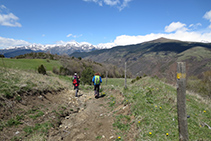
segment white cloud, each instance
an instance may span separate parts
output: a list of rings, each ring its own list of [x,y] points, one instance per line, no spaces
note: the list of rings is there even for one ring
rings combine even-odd
[[[17,27],[21,27],[21,24],[18,22],[16,22],[20,19],[12,13],[8,13],[7,11],[9,10],[3,5],[1,5],[0,8],[0,25],[4,26]],[[6,14],[2,14],[5,12],[6,12]]]
[[[207,12],[206,12],[204,16],[203,17],[211,22],[211,10]]]
[[[109,48],[114,46],[125,45],[136,44],[140,43],[157,39],[162,37],[170,39],[181,40],[181,41],[200,42],[205,41],[211,43],[211,31],[203,32],[191,31],[190,29],[186,28],[186,24],[185,24],[178,22],[172,22],[171,24],[166,26],[164,30],[165,30],[166,33],[149,33],[151,34],[133,36],[127,35],[123,35],[117,36],[113,42],[102,44],[104,43],[99,44],[99,46],[109,46]],[[196,24],[191,24],[189,27],[189,28],[193,28],[193,26],[201,26],[200,22]]]
[[[128,6],[128,3],[132,1],[133,0],[124,0],[122,4],[119,8],[120,11],[124,9],[124,8]]]
[[[198,24],[191,24],[190,23],[189,28],[197,29],[200,25],[201,26],[203,25],[200,23],[196,23]]]
[[[206,12],[204,16],[202,17],[204,18],[208,20],[209,20],[210,23],[209,28],[211,28],[211,10],[207,12]]]
[[[99,4],[101,6],[103,6],[103,3],[106,5],[112,6],[116,6],[120,11],[124,9],[124,8],[128,6],[128,3],[132,1],[133,0],[84,0],[82,1],[89,2],[93,2]]]
[[[101,6],[103,6],[102,0],[84,0],[82,1],[89,2],[94,2],[100,5]]]
[[[78,35],[69,34],[65,37],[72,37],[77,38],[82,36],[82,34]]]
[[[165,32],[172,32],[180,30],[185,31],[187,30],[186,26],[187,25],[179,22],[172,22],[171,24],[165,27]]]
[[[0,37],[0,48],[5,48],[19,46],[24,46],[32,44],[28,42],[23,40],[18,40],[10,38],[8,38]]]
[[[108,5],[113,6],[119,4],[121,2],[118,0],[104,0],[104,3]]]
[[[6,9],[6,6],[2,5],[0,5],[0,9]]]
[[[65,37],[71,37],[72,35],[73,34],[69,34]]]

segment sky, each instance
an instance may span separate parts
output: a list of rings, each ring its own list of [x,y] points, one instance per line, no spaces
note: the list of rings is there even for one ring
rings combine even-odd
[[[56,44],[66,44],[73,41],[80,43],[85,42],[95,45],[105,45],[110,46],[135,44],[156,39],[162,37],[186,41],[207,42],[211,42],[211,0],[0,0],[0,49],[17,46],[21,46],[35,44],[49,45]]]

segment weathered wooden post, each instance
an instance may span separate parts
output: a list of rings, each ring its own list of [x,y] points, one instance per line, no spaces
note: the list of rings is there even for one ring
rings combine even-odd
[[[127,87],[127,76],[126,75],[127,63],[125,61],[125,90]]]
[[[179,140],[182,141],[187,141],[189,140],[188,133],[187,117],[186,112],[186,66],[185,62],[178,62],[177,65],[177,110],[178,118],[179,136]]]
[[[106,84],[107,86],[107,81],[108,71],[106,71]]]

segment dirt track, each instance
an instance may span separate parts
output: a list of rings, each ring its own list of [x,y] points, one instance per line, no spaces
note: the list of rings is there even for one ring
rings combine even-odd
[[[60,126],[59,130],[50,132],[49,139],[47,140],[57,140],[76,141],[82,140],[80,141],[90,140],[90,141],[98,139],[109,140],[113,140],[116,136],[112,126],[114,118],[111,113],[111,111],[107,106],[107,102],[106,97],[102,97],[97,99],[94,98],[93,92],[85,93],[81,92],[78,94],[82,95],[78,98],[74,98],[74,91],[69,91],[69,94],[68,92],[61,97],[68,97],[68,101],[65,102],[67,102],[69,106],[73,107],[73,109],[76,105],[79,110],[80,107],[80,110],[76,113],[71,114],[67,116],[62,120],[62,124]]]
[[[105,95],[97,99],[94,98],[94,93],[91,89],[85,92],[81,91],[79,93],[80,97],[75,97],[75,90],[63,90],[58,92],[35,93],[31,92],[27,93],[21,95],[22,99],[21,101],[17,101],[13,99],[9,100],[10,104],[6,104],[6,106],[0,108],[1,112],[1,120],[5,123],[10,119],[16,119],[17,115],[22,115],[21,124],[14,126],[8,126],[4,127],[0,134],[0,140],[9,140],[13,139],[18,140],[23,140],[31,138],[33,133],[36,133],[43,130],[42,124],[49,122],[54,126],[48,129],[44,138],[50,141],[57,141],[61,140],[70,141],[91,141],[95,140],[112,141],[118,138],[118,129],[113,128],[113,124],[118,114],[129,115],[130,110],[128,105],[123,105],[124,98],[119,91],[115,90],[111,90],[107,91]],[[29,133],[23,130],[27,127],[31,129],[32,133]],[[112,99],[115,95],[115,104],[111,108]],[[133,136],[126,136],[129,140],[135,137],[131,134]],[[35,130],[36,125],[40,125],[40,129]],[[40,113],[44,113],[40,116],[36,116]],[[130,131],[134,130],[132,127]]]

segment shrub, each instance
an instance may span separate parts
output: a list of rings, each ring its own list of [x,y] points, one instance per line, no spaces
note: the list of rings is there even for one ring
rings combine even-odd
[[[11,118],[11,119],[7,121],[7,126],[9,126],[10,128],[10,126],[22,124],[19,120]]]
[[[92,83],[92,79],[94,75],[94,72],[92,68],[90,67],[89,67],[85,69],[82,73],[81,81],[85,84],[91,85]]]
[[[198,77],[189,77],[189,79],[187,81],[187,89],[195,92],[198,93],[203,96],[207,97],[207,96],[211,98],[211,87],[210,89],[211,83],[211,71],[207,71],[203,73],[203,78],[201,79],[196,78]]]
[[[4,58],[6,57],[2,54],[0,54],[0,58]]]
[[[38,66],[38,73],[45,75],[46,75],[46,70],[44,66],[42,64],[39,68]]]
[[[53,73],[58,74],[59,74],[59,70],[57,68],[53,67]]]
[[[69,71],[67,68],[61,67],[60,68],[60,75],[67,75]]]

